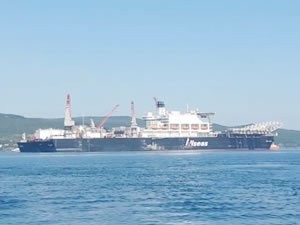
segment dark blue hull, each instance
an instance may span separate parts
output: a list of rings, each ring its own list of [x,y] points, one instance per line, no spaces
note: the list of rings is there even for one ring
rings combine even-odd
[[[21,152],[88,152],[111,151],[134,151],[157,150],[240,150],[247,150],[270,149],[270,147],[274,141],[274,136],[231,136],[224,134],[219,134],[218,136],[210,137],[184,138],[108,138],[86,139],[56,139],[44,141],[35,141],[23,142],[17,143]]]
[[[57,148],[52,140],[48,140],[44,141],[37,141],[19,142],[18,144],[19,150],[22,152],[56,152],[57,150]]]

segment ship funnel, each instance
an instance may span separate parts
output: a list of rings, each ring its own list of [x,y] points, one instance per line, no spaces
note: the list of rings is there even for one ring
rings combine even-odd
[[[75,125],[75,123],[72,119],[71,110],[71,98],[69,94],[67,96],[66,104],[65,117],[64,122],[64,126],[66,130],[71,130],[74,125]]]
[[[165,116],[166,115],[166,111],[165,104],[163,101],[157,101],[157,105],[158,113],[160,116]]]

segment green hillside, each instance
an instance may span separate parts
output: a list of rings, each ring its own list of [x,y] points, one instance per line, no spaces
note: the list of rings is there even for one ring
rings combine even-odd
[[[32,134],[36,130],[40,128],[63,128],[63,119],[61,118],[54,119],[34,118],[26,118],[22,116],[9,114],[0,114],[0,144],[7,143],[7,142],[14,143],[20,139],[22,133]],[[300,147],[300,131],[283,129],[278,129],[278,135],[275,140],[277,144],[286,147]],[[127,116],[116,116],[109,119],[104,126],[106,128],[121,126],[130,126],[131,118]],[[76,117],[78,118],[74,118],[76,124],[82,124],[83,122],[86,124],[90,124],[90,119],[94,120],[95,124],[99,123],[102,117],[88,117],[82,118]],[[229,128],[218,124],[213,124],[213,129],[217,131],[223,131]],[[144,121],[140,119],[137,120],[139,126],[144,127],[145,125]]]
[[[277,144],[281,145],[282,146],[293,148],[294,147],[300,147],[300,131],[292,130],[282,129],[280,129],[277,131],[278,135],[275,139]]]

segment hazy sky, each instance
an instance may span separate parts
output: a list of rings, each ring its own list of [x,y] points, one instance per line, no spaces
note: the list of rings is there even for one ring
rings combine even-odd
[[[130,100],[135,100],[137,114],[140,118],[148,110],[154,110],[153,96],[166,101],[167,106],[172,109],[185,110],[188,103],[191,108],[198,108],[202,111],[210,111],[218,113],[213,121],[226,125],[233,125],[276,120],[283,122],[286,128],[300,129],[300,93],[299,89],[300,81],[300,1],[268,0],[230,1],[170,0],[102,1],[48,0],[24,1],[2,0],[0,4],[0,107],[0,112],[18,114],[30,117],[63,117],[66,93],[70,93],[72,97],[74,115],[104,115],[118,102],[121,106],[115,115],[130,115]]]

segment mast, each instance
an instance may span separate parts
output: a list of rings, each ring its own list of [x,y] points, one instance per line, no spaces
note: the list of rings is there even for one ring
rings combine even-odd
[[[133,100],[131,103],[131,128],[130,126],[131,130],[131,135],[132,137],[136,137],[138,132],[138,127],[136,119],[135,110],[135,106]]]
[[[137,127],[137,124],[135,112],[135,106],[133,100],[131,103],[131,127]]]
[[[64,126],[65,130],[71,130],[72,128],[75,124],[76,123],[72,120],[71,107],[71,98],[69,94],[67,95],[66,106],[65,113]]]

